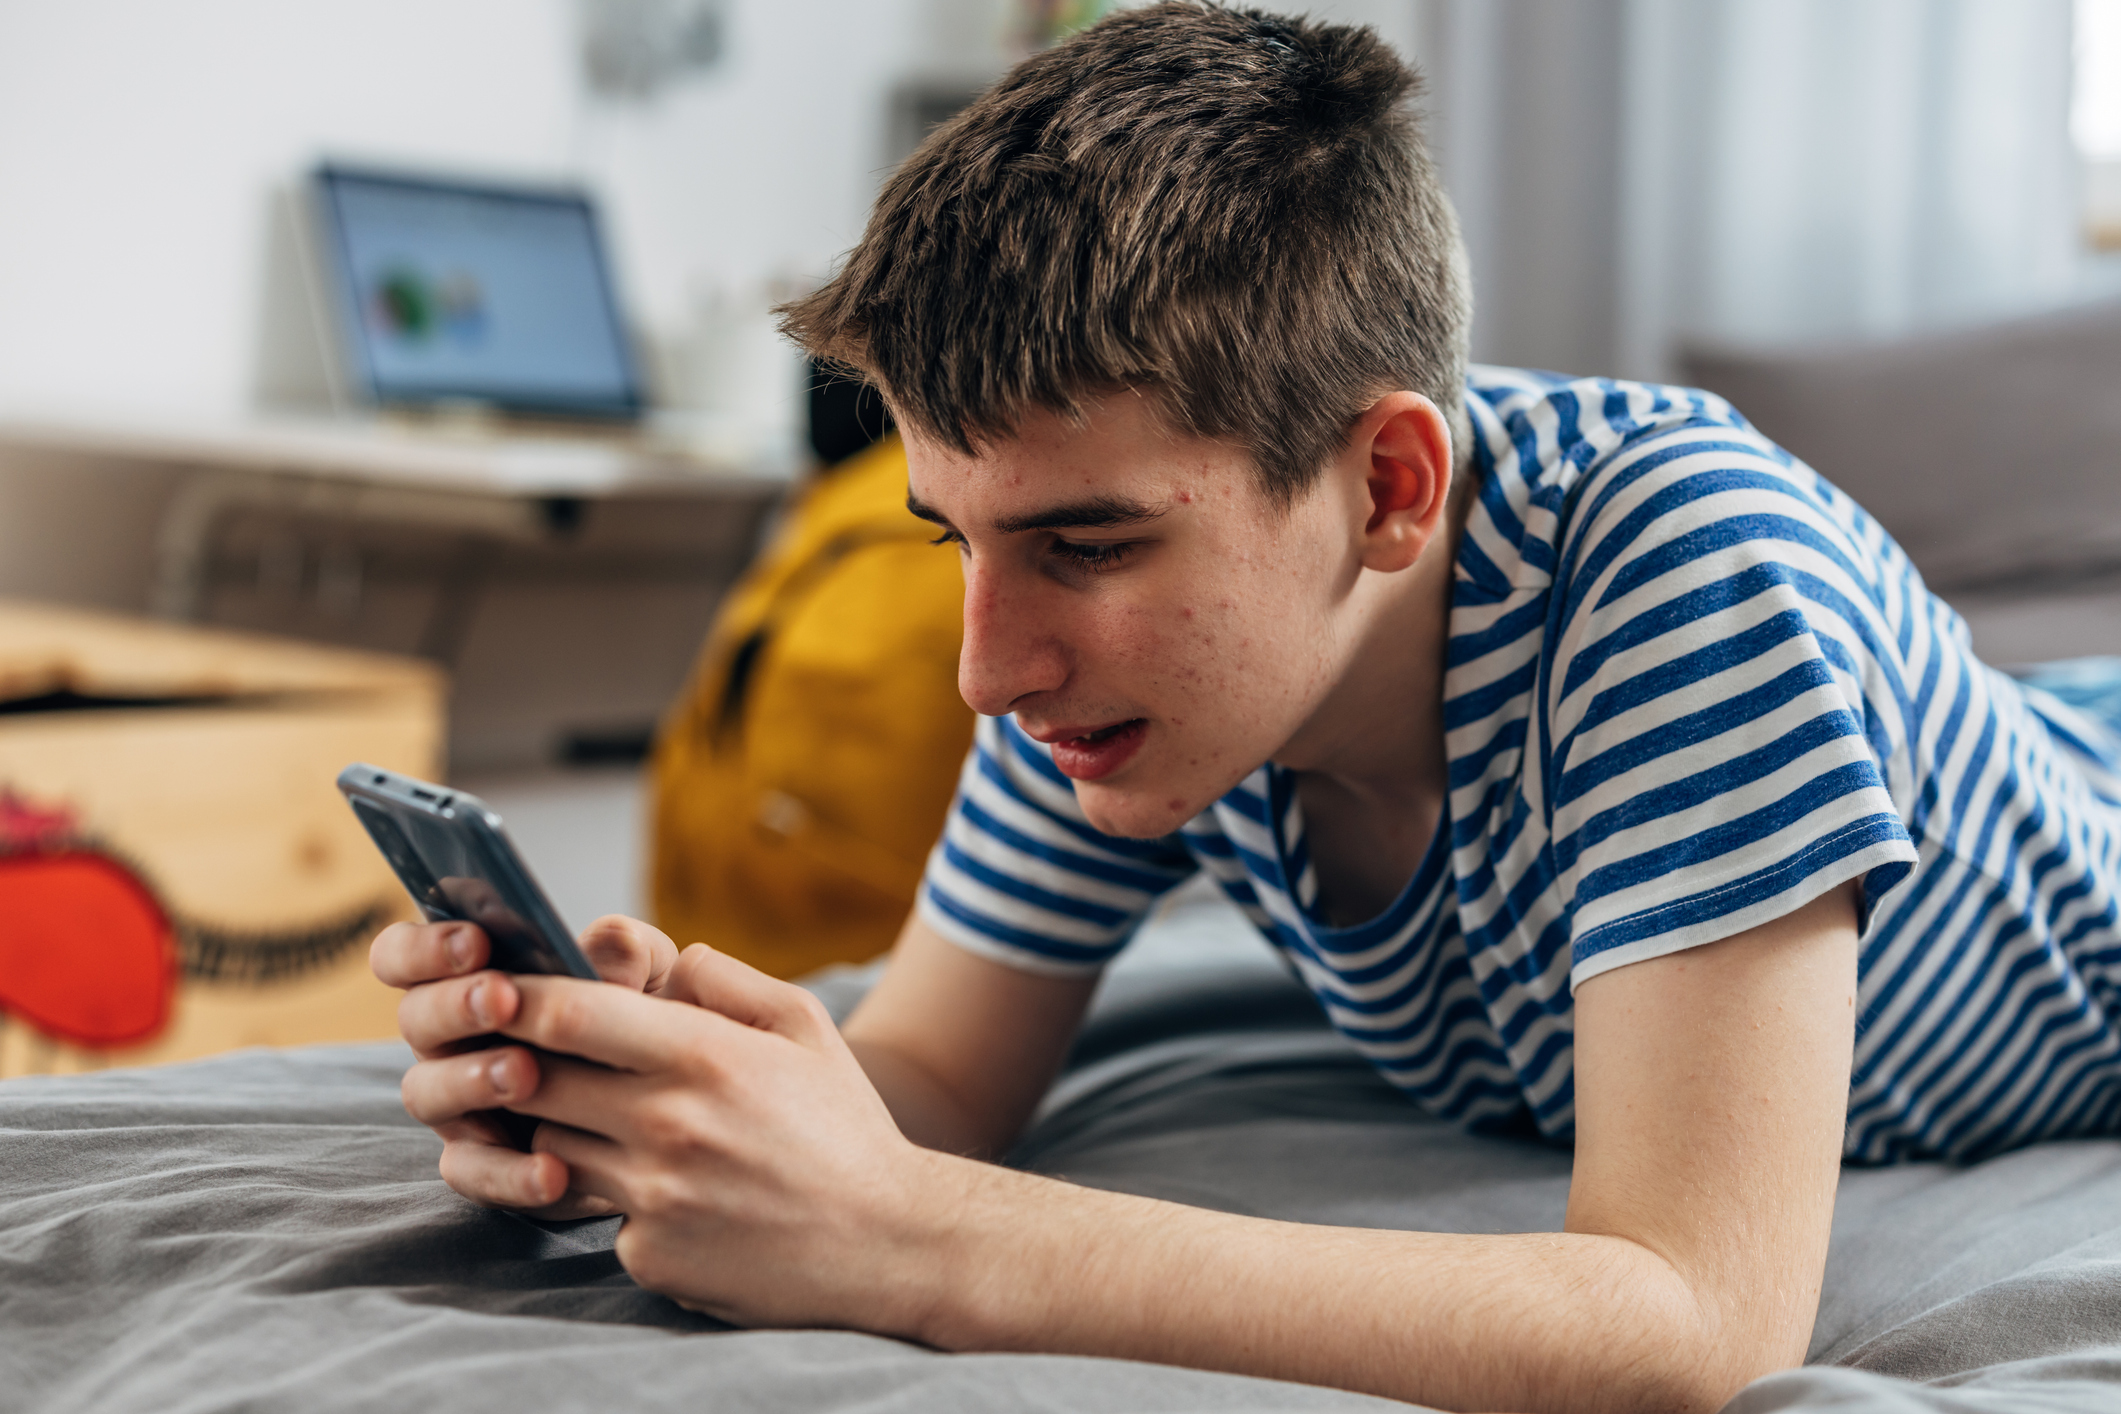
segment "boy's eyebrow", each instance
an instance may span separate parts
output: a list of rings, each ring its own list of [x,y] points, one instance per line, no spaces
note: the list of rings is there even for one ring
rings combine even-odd
[[[949,522],[942,514],[918,499],[913,493],[909,492],[906,498],[905,505],[908,512],[918,518],[949,529]]]
[[[1100,529],[1139,524],[1156,519],[1165,513],[1165,508],[1118,496],[1100,495],[1017,516],[1001,517],[994,522],[994,529],[1003,535],[1042,529]],[[949,522],[942,514],[909,492],[906,502],[907,510],[916,517],[949,528]]]

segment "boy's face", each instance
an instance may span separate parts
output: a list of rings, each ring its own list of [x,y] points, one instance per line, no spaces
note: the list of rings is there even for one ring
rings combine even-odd
[[[1025,417],[1015,438],[983,447],[973,457],[909,434],[910,504],[960,545],[966,588],[960,687],[966,702],[985,715],[1014,714],[1024,731],[1048,744],[1092,823],[1107,833],[1144,838],[1167,833],[1197,814],[1294,738],[1344,673],[1345,606],[1361,571],[1360,531],[1369,503],[1334,467],[1287,511],[1272,507],[1261,493],[1249,454],[1224,444],[1171,437],[1143,397],[1121,393],[1094,404],[1086,427],[1042,411]]]

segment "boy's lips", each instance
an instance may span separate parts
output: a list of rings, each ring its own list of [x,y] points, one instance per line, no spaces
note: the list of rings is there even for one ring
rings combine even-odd
[[[1134,718],[1097,726],[1080,726],[1026,730],[1034,739],[1050,745],[1055,766],[1065,775],[1076,780],[1095,780],[1111,774],[1132,758],[1144,741],[1148,724],[1146,719]]]

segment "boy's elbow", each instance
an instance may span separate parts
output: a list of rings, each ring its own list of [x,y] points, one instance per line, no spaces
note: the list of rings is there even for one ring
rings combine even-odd
[[[1549,1366],[1543,1374],[1524,1370],[1518,1393],[1499,1401],[1508,1408],[1574,1414],[1715,1414],[1753,1380],[1798,1363],[1751,1351],[1741,1356],[1694,1332],[1642,1331],[1637,1341],[1617,1341]]]
[[[1789,1365],[1772,1359],[1732,1360],[1726,1352],[1701,1350],[1653,1362],[1628,1398],[1610,1402],[1611,1407],[1657,1414],[1712,1414],[1726,1406],[1738,1392],[1758,1378]]]
[[[1651,1348],[1625,1353],[1615,1348],[1598,1353],[1571,1377],[1553,1382],[1553,1397],[1540,1408],[1619,1414],[1714,1414],[1751,1381],[1795,1363],[1757,1354],[1734,1358],[1734,1353],[1698,1336],[1663,1332],[1663,1338],[1650,1342]]]
[[[1636,1342],[1617,1342],[1609,1349],[1623,1364],[1591,1375],[1606,1388],[1587,1399],[1566,1401],[1570,1407],[1686,1414],[1714,1414],[1755,1379],[1803,1364],[1816,1311],[1816,1296],[1808,1309],[1798,1310],[1799,1302],[1761,1302],[1756,1291],[1732,1297],[1696,1290],[1673,1272],[1670,1290],[1645,1303],[1648,1320],[1638,1329]]]

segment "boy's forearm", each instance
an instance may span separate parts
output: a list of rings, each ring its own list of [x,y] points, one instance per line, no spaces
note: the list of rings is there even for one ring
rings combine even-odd
[[[929,1281],[908,1306],[904,1334],[944,1349],[1034,1351],[1132,1358],[1341,1387],[1453,1409],[1714,1410],[1749,1379],[1802,1356],[1769,1350],[1724,1324],[1672,1266],[1645,1248],[1622,1238],[1572,1234],[1458,1236],[1309,1226],[1230,1215],[1093,1190],[967,1161],[940,1159]]]
[[[1098,980],[1094,973],[1058,979],[995,962],[944,939],[916,913],[907,920],[885,972],[839,1029],[904,1135],[919,1145],[951,1154],[999,1155],[1013,1143],[1061,1067]]]
[[[946,1085],[921,1064],[891,1046],[850,1036],[847,1043],[906,1138],[923,1147],[948,1154],[987,1157],[1003,1151],[1015,1136],[990,1134]]]

